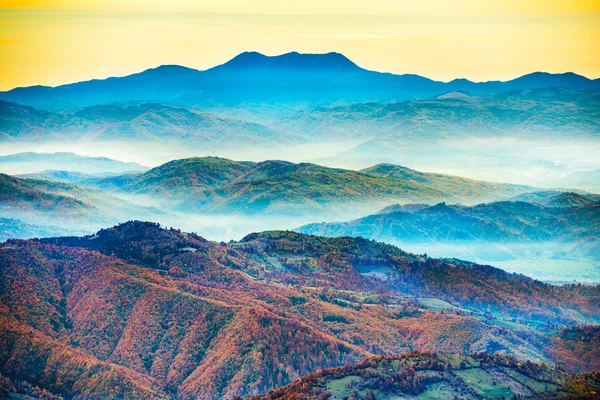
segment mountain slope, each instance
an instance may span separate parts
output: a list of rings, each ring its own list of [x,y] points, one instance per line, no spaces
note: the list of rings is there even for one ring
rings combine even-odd
[[[5,208],[21,209],[27,211],[51,212],[60,215],[80,217],[90,215],[94,210],[92,206],[72,196],[75,191],[84,192],[71,185],[60,183],[52,183],[45,181],[40,181],[26,180],[15,178],[5,174],[0,174],[0,204]]]
[[[286,213],[286,209],[293,213],[314,211],[319,212],[336,205],[342,208],[361,208],[372,211],[395,202],[434,202],[438,200],[469,202],[504,199],[532,190],[525,186],[478,181],[454,176],[420,172],[396,165],[382,164],[358,171],[330,168],[307,163],[297,164],[285,161],[243,162],[216,157],[201,157],[175,160],[145,172],[106,176],[96,176],[56,171],[48,171],[23,177],[61,181],[121,194],[148,197],[167,207],[175,207],[186,212],[247,214],[264,213]]]
[[[486,95],[510,91],[554,87],[563,87],[576,90],[591,91],[600,89],[600,80],[592,80],[571,73],[561,74],[533,73],[511,81],[475,83],[467,80],[456,80],[448,83],[438,82],[416,75],[398,75],[368,71],[357,66],[341,54],[299,54],[295,52],[272,57],[250,52],[241,54],[225,64],[205,71],[200,71],[178,66],[163,66],[124,77],[89,81],[54,87],[37,86],[26,88],[17,88],[0,94],[0,99],[49,110],[75,108],[120,102],[156,102],[174,105],[192,106],[235,105],[266,102],[274,104],[299,105],[330,104],[334,102],[352,103],[370,101],[386,101],[428,97],[459,90],[477,94]]]
[[[176,199],[189,196],[207,188],[217,188],[231,183],[250,171],[255,163],[249,162],[240,162],[214,157],[204,157],[202,158],[191,158],[171,161],[137,176],[132,176],[122,184],[118,182],[119,178],[109,178],[97,183],[101,187],[110,181],[122,186],[122,190],[131,194],[142,194]]]
[[[45,239],[40,241],[10,241],[0,246],[0,291],[1,329],[0,373],[12,380],[24,381],[67,397],[215,399],[262,392],[287,384],[317,369],[345,365],[375,354],[398,354],[414,349],[434,351],[501,352],[551,363],[550,350],[559,351],[564,361],[572,354],[559,337],[555,343],[530,321],[569,321],[599,318],[597,287],[555,287],[487,267],[463,264],[449,264],[408,254],[394,247],[360,239],[326,239],[285,232],[255,234],[238,243],[219,244],[176,230],[164,230],[155,224],[131,222],[86,237]],[[419,305],[416,295],[440,296],[466,309],[440,313]],[[387,281],[360,272],[375,265],[393,272]],[[508,315],[518,315],[520,323],[502,327],[501,321]]]

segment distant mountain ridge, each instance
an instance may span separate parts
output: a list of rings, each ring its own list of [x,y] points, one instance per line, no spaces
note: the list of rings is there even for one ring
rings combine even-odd
[[[296,139],[289,135],[263,125],[205,112],[153,103],[146,103],[126,106],[107,104],[90,106],[72,113],[61,113],[49,112],[0,100],[0,141],[21,141],[25,142],[54,141],[70,142],[113,141],[142,141],[162,143],[176,142],[182,144],[205,145],[234,146],[249,142],[259,146],[272,147],[277,145],[298,143]]]
[[[104,157],[94,157],[84,156],[69,152],[40,153],[34,152],[19,153],[0,156],[0,172],[13,174],[16,172],[20,174],[35,173],[47,170],[57,170],[75,172],[84,171],[88,174],[109,173],[139,172],[147,170],[148,168],[137,163],[133,162],[124,162]]]
[[[244,52],[223,64],[213,68],[220,70],[255,70],[259,69],[266,70],[309,70],[313,69],[317,71],[322,70],[351,71],[357,72],[363,70],[353,62],[343,55],[339,53],[332,52],[324,54],[301,54],[297,52],[293,52],[275,56],[267,56],[257,52]]]
[[[374,154],[396,151],[410,145],[412,140],[437,140],[444,139],[509,137],[523,139],[571,138],[582,139],[597,139],[600,135],[600,92],[582,92],[561,88],[549,88],[504,92],[491,96],[482,96],[460,91],[448,92],[438,96],[424,99],[414,99],[389,103],[375,102],[330,106],[321,106],[302,110],[280,119],[277,125],[280,130],[289,131],[316,139],[327,137],[368,137],[371,132],[371,140],[359,146],[354,150],[381,142],[381,148],[368,151]]]
[[[311,224],[298,228],[298,232],[331,237],[344,236],[361,237],[393,243],[427,244],[431,246],[438,244],[469,245],[487,244],[490,252],[495,244],[501,247],[511,244],[532,248],[537,243],[553,243],[544,249],[552,257],[566,257],[599,261],[600,237],[600,198],[596,195],[585,196],[572,193],[557,193],[540,201],[535,192],[517,196],[512,200],[472,206],[449,205],[442,203],[431,206],[414,204],[390,206],[372,215],[351,221]],[[532,202],[525,202],[528,198]]]
[[[269,102],[287,104],[311,104],[352,103],[368,101],[396,101],[434,96],[453,91],[463,91],[479,95],[487,95],[510,91],[541,88],[560,87],[582,91],[600,91],[600,79],[593,80],[573,73],[555,74],[536,72],[506,82],[494,81],[477,83],[464,79],[459,79],[446,83],[411,74],[398,75],[369,71],[359,67],[344,56],[338,53],[316,54],[301,54],[294,52],[272,57],[253,52],[246,52],[221,65],[202,71],[179,66],[163,66],[124,77],[88,81],[53,87],[37,86],[14,89],[0,93],[0,99],[48,110],[75,109],[92,105],[126,102],[156,102],[187,107],[209,106],[217,104],[233,105],[244,103]]]

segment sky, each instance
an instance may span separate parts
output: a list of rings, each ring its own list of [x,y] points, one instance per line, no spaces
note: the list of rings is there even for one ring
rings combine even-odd
[[[462,77],[476,81],[511,79],[533,71],[573,72],[593,78],[600,78],[600,0],[452,0],[198,0],[55,0],[0,0],[0,90],[40,84],[50,86],[96,78],[126,75],[164,64],[177,64],[199,69],[205,69],[223,63],[244,51],[258,51],[269,56],[294,51],[308,53],[341,52],[363,68],[394,73],[413,73],[444,81]]]

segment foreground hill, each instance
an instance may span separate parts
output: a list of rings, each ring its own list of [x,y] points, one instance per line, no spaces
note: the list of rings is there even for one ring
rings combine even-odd
[[[415,398],[434,399],[479,399],[502,398],[539,399],[596,398],[600,388],[600,374],[585,374],[574,376],[559,369],[555,369],[529,362],[522,363],[510,357],[479,354],[471,356],[441,355],[416,352],[394,357],[376,357],[365,360],[359,364],[315,372],[290,385],[270,392],[264,395],[249,397],[258,400],[281,399],[312,399],[317,400],[325,398],[333,400],[348,399],[411,399]]]
[[[494,94],[509,91],[558,87],[586,91],[600,91],[600,80],[593,80],[571,73],[562,74],[534,73],[506,82],[493,81],[480,83],[459,79],[448,83],[438,82],[416,75],[397,75],[364,70],[339,53],[317,54],[300,54],[295,52],[270,57],[254,52],[245,52],[224,64],[204,71],[200,71],[180,66],[166,65],[124,77],[89,81],[54,87],[37,86],[25,88],[17,88],[0,94],[0,99],[49,110],[65,109],[120,102],[158,102],[166,104],[202,107],[213,106],[233,106],[269,103],[283,108],[297,106],[330,104],[336,102],[352,103],[370,101],[386,101],[430,97],[458,90],[478,94]]]
[[[582,357],[586,349],[598,347],[598,337],[592,328],[558,336],[548,334],[548,326],[561,331],[563,324],[591,323],[600,320],[598,287],[552,286],[493,268],[465,263],[450,263],[408,254],[394,247],[362,239],[331,239],[278,231],[259,233],[229,244],[208,242],[197,235],[163,229],[152,223],[131,222],[84,237],[57,238],[34,241],[9,241],[0,246],[0,373],[13,382],[23,382],[60,395],[85,398],[214,399],[261,393],[287,384],[315,370],[354,363],[371,356],[398,354],[413,350],[444,352],[499,352],[550,364],[556,360],[572,371],[592,370],[598,361],[595,353]]]

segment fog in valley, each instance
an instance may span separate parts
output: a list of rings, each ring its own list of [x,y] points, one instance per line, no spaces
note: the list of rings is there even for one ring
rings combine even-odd
[[[600,145],[597,139],[588,139],[575,142],[570,140],[540,140],[505,138],[470,138],[462,139],[390,141],[374,139],[352,139],[267,147],[247,145],[233,148],[206,145],[197,147],[175,142],[162,143],[121,141],[117,142],[69,143],[58,142],[42,143],[3,143],[0,147],[0,156],[24,152],[38,152],[42,153],[69,152],[91,157],[107,157],[119,161],[136,163],[145,167],[151,168],[175,159],[194,157],[215,156],[242,161],[286,160],[297,163],[308,162],[330,167],[358,170],[381,163],[393,163],[424,172],[434,172],[493,182],[506,182],[545,188],[579,189],[594,192],[600,192],[600,182],[597,178],[600,170]],[[44,163],[18,163],[0,162],[0,172],[11,174],[28,174],[56,168]],[[85,170],[77,172],[96,173],[101,171]],[[68,165],[60,169],[70,170]]]

